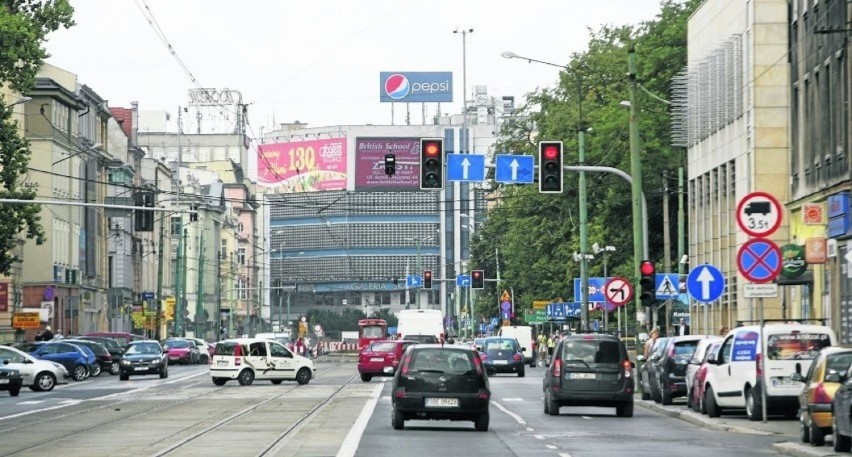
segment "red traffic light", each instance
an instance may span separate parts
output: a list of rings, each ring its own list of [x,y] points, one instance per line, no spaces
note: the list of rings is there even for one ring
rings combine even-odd
[[[650,276],[655,274],[655,266],[653,262],[649,260],[645,260],[640,263],[639,271],[642,276]]]
[[[547,160],[554,160],[558,158],[559,154],[559,148],[555,145],[545,145],[542,152],[543,157]]]
[[[428,157],[436,157],[440,155],[440,145],[436,142],[427,142],[424,144],[423,151],[424,155]]]

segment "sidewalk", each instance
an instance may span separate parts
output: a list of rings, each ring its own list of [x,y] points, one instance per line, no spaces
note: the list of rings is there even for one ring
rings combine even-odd
[[[750,421],[743,412],[730,414],[725,414],[718,418],[711,418],[688,409],[683,401],[667,407],[650,400],[636,400],[636,405],[668,416],[677,418],[712,430],[748,434],[770,435],[777,436],[780,440],[771,446],[772,450],[781,454],[797,457],[812,457],[849,456],[850,454],[838,453],[833,450],[831,436],[829,435],[824,446],[814,446],[801,442],[800,431],[800,422],[796,419],[787,419],[770,417],[765,423],[761,421]]]

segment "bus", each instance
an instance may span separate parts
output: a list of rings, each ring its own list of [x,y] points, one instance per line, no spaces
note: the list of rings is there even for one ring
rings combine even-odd
[[[387,338],[387,322],[383,319],[367,318],[369,319],[360,319],[358,322],[358,344],[357,349],[360,351],[372,341]]]

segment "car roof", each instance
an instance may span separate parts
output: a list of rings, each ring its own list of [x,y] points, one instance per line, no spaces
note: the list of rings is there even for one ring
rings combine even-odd
[[[606,340],[617,341],[621,342],[620,338],[616,336],[611,334],[601,333],[581,333],[579,334],[572,334],[564,336],[563,340]]]

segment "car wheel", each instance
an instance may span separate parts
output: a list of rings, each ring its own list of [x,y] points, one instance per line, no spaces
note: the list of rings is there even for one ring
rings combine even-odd
[[[168,372],[167,365],[164,364],[160,369],[159,377],[162,379],[168,378]]]
[[[543,403],[543,410],[544,414],[549,414],[549,404],[548,402],[546,392],[543,397],[544,398]]]
[[[102,370],[101,366],[98,364],[96,364],[91,370],[91,377],[97,377],[101,374]]]
[[[363,382],[367,382],[371,381],[373,375],[369,374],[362,373],[360,376],[360,377]]]
[[[129,379],[129,375],[123,373],[119,375],[120,382],[121,381],[128,381]]]
[[[671,405],[673,400],[671,391],[664,384],[661,379],[660,384],[660,403],[663,405]]]
[[[481,414],[475,419],[474,423],[476,431],[484,432],[488,430],[489,424],[489,414],[490,413],[486,412]]]
[[[687,408],[690,410],[695,410],[695,404],[692,398],[692,392],[688,391],[687,392],[686,396],[687,402]]]
[[[518,377],[525,377],[525,370],[522,365],[522,367],[518,373]]]
[[[756,393],[756,389],[751,388],[746,391],[746,414],[750,421],[758,421],[762,419],[762,409],[760,395]]]
[[[545,402],[547,403],[546,407],[547,409],[547,413],[551,416],[555,416],[559,415],[559,406],[556,401],[552,399],[552,394],[548,390],[545,395]]]
[[[14,387],[9,389],[10,396],[15,397],[16,397],[19,395],[21,388],[19,385],[18,387]]]
[[[311,371],[307,368],[301,368],[297,373],[296,380],[299,385],[303,385],[308,384],[311,378]]]
[[[616,415],[619,417],[633,417],[634,405],[633,401],[629,401],[617,406],[616,409]]]
[[[810,441],[810,432],[809,427],[805,424],[804,419],[803,417],[800,423],[801,441],[804,443],[809,443]]]
[[[72,371],[72,378],[76,381],[82,381],[87,377],[89,372],[88,368],[83,365],[76,365]]]
[[[35,378],[34,383],[31,389],[35,391],[52,391],[56,384],[56,378],[52,373],[48,372],[40,372]]]
[[[662,401],[660,390],[660,389],[657,382],[653,381],[654,382],[649,382],[649,383],[651,387],[651,397],[653,401],[657,403],[661,403]]]
[[[205,354],[205,355],[202,356],[199,362],[201,364],[209,364],[209,356]]]
[[[212,382],[217,386],[222,386],[226,384],[227,378],[212,378]]]
[[[119,367],[118,363],[113,363],[111,366],[110,370],[110,374],[113,375],[118,375],[120,371],[120,367]]]
[[[706,405],[704,400],[704,396],[703,395],[699,397],[698,411],[702,414],[707,414],[707,412]]]
[[[813,446],[823,446],[825,443],[825,434],[822,429],[816,425],[812,420],[810,426],[810,444]]]
[[[835,415],[832,421],[832,431],[834,439],[833,444],[833,449],[838,452],[849,452],[852,447],[852,437],[840,434],[837,427],[837,416]]]
[[[651,399],[651,395],[649,391],[649,389],[645,388],[644,383],[642,387],[641,399],[644,400],[649,400]]]
[[[704,399],[704,404],[706,411],[707,415],[712,418],[719,417],[720,415],[720,409],[716,404],[712,387],[707,386],[705,390]]]
[[[240,385],[252,385],[254,378],[254,373],[249,369],[245,369],[240,372],[237,379]]]
[[[404,419],[402,413],[398,409],[395,402],[392,406],[392,419],[391,417],[392,427],[396,430],[404,430]]]

